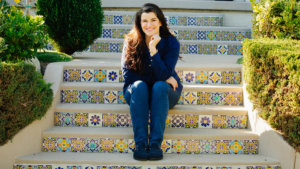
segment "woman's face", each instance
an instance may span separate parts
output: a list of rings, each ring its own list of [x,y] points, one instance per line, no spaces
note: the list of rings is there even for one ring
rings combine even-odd
[[[142,29],[146,36],[150,37],[156,34],[160,35],[159,34],[159,29],[161,25],[161,23],[154,12],[144,13],[146,12],[142,13],[141,18],[141,25]]]

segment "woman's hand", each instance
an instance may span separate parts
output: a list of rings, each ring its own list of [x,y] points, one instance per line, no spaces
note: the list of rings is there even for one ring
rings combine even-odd
[[[171,85],[174,91],[175,91],[178,86],[178,84],[176,80],[172,75],[170,78],[166,80],[167,83]]]
[[[156,34],[152,36],[150,41],[149,44],[150,55],[153,56],[157,51],[156,47],[159,42],[160,42],[161,38],[158,34]]]

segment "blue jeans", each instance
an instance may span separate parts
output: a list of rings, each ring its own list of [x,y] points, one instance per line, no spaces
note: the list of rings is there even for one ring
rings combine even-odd
[[[160,146],[163,140],[163,136],[165,128],[165,124],[168,114],[168,110],[176,105],[180,97],[181,91],[173,91],[173,88],[167,83],[163,81],[156,81],[150,90],[149,87],[145,82],[141,81],[137,81],[132,84],[128,86],[125,90],[124,96],[127,103],[130,107],[131,119],[132,119],[134,135],[135,145],[143,144],[148,145],[148,132],[149,112],[150,110],[150,130],[149,145],[156,144]]]

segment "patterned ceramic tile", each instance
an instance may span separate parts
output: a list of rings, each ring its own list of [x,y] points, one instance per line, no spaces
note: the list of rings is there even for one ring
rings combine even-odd
[[[224,84],[235,84],[234,79],[234,72],[232,71],[222,71],[221,74],[222,80],[221,78],[221,83]]]
[[[216,19],[215,21],[214,17],[209,17],[207,21],[208,25],[211,26],[216,26]]]
[[[208,54],[215,55],[217,55],[217,49],[218,45],[214,44],[216,45],[213,44],[212,45],[208,45]]]
[[[186,26],[187,24],[187,17],[178,17],[178,25]]]
[[[190,31],[189,30],[188,35],[189,38],[187,39],[192,40],[198,40],[197,37],[197,31]],[[196,47],[197,49],[197,45],[195,45]]]
[[[116,122],[116,126],[119,127],[129,127],[131,123],[131,119],[129,114],[117,114]]]
[[[243,93],[242,92],[238,92],[237,94],[236,92],[236,97],[234,105],[243,105]]]
[[[227,55],[228,50],[228,46],[226,45],[218,45],[218,54],[221,55]]]
[[[197,25],[200,26],[204,26],[205,24],[205,18],[203,17],[197,17]]]
[[[113,15],[105,15],[104,19],[104,23],[107,24],[113,24]]]
[[[188,31],[184,30],[179,30],[178,33],[178,40],[188,40]]]
[[[110,152],[110,153],[114,151],[114,139],[100,139],[100,151],[103,152]]]
[[[239,128],[240,123],[239,116],[228,116],[230,115],[226,116],[226,120],[227,124],[226,123],[227,128]]]
[[[198,49],[198,54],[208,54],[209,50],[208,52],[209,48],[208,50],[208,45],[203,44],[205,45],[200,44],[199,46],[198,44],[199,51]]]
[[[132,24],[133,18],[132,16],[126,15],[128,16],[123,16],[123,23],[126,24]]]
[[[180,47],[180,53],[183,54],[188,54],[188,45],[186,44],[181,44]]]
[[[42,151],[45,152],[55,152],[57,151],[56,138],[43,138],[42,145]]]
[[[179,77],[181,82],[183,82],[183,71],[182,70],[178,70],[176,71],[178,76]]]
[[[86,127],[88,126],[88,114],[86,113],[75,113],[75,126],[79,126]]]
[[[190,154],[199,154],[200,152],[200,141],[198,140],[186,140],[186,142],[185,153]]]
[[[216,147],[216,154],[229,154],[229,140],[217,140],[215,141]]]
[[[89,113],[88,116],[89,114],[88,123],[89,127],[102,127],[102,114],[96,113]]]
[[[225,32],[221,31],[216,31],[216,40],[221,41],[225,41]]]
[[[198,31],[197,34],[197,40],[206,40],[207,35],[206,37],[206,31]]]
[[[110,52],[118,53],[121,52],[121,47],[120,43],[110,43]]]
[[[116,139],[115,142],[115,152],[124,153],[128,153],[128,140],[126,139]]]
[[[228,45],[228,50],[227,54],[230,55],[237,55],[237,50],[236,46],[232,45]]]
[[[62,118],[62,113],[58,112],[54,112],[54,126],[62,126],[63,123]]]
[[[57,141],[57,151],[60,152],[70,152],[71,150],[71,143],[70,139],[66,138],[58,138]]]
[[[168,115],[165,123],[165,128],[171,128],[172,118],[170,115]]]
[[[81,72],[81,81],[84,82],[90,82],[95,80],[93,80],[94,76],[94,70],[84,69],[82,69]]]
[[[117,82],[118,84],[119,80],[119,70],[107,70],[107,82]]]
[[[127,30],[121,29],[112,29],[112,37],[115,38],[120,39],[124,38],[125,32],[127,32]]]
[[[242,82],[241,77],[241,72],[234,72],[234,84],[241,84],[241,80]]]
[[[237,48],[237,55],[243,55],[243,49],[241,45],[238,45]]]
[[[100,43],[99,46],[99,51],[97,52],[110,52],[110,43]]]
[[[243,145],[244,147],[243,142],[244,141],[234,140],[232,141],[230,141],[229,146],[230,155],[231,154],[242,154],[243,152],[243,148],[244,150]]]
[[[100,152],[100,139],[95,138],[91,139],[93,138],[87,138],[86,140],[85,147],[85,151],[88,152]]]
[[[213,115],[212,117],[213,123],[212,127],[215,128],[226,128],[226,116],[224,115]]]
[[[244,154],[258,154],[258,140],[245,140],[244,143]]]
[[[180,96],[179,100],[177,104],[179,105],[183,105],[184,103],[184,99],[183,92]]]
[[[197,95],[198,96],[197,103],[199,105],[210,105],[211,103],[211,93],[209,92],[198,92]]]
[[[196,75],[195,77],[195,71],[183,71],[183,77],[184,75],[183,82],[186,83],[195,83],[195,79]]]
[[[104,91],[98,90],[91,90],[91,103],[104,103]]]
[[[164,153],[172,153],[172,149],[171,151],[172,147],[172,140],[163,140],[162,145],[161,143],[161,148]]]
[[[185,147],[186,141],[184,140],[172,140],[172,153],[174,153],[181,154],[185,152]]]
[[[224,95],[224,105],[234,105],[236,101],[237,95],[236,97],[236,93],[230,92],[225,92]]]
[[[188,45],[188,53],[191,54],[198,54],[198,49],[197,45],[190,45],[192,44]]]
[[[226,34],[226,40],[231,41],[236,41],[236,36],[234,32],[226,32],[227,36]]]
[[[116,121],[117,115],[115,114],[108,113],[104,113],[102,118],[103,120],[102,119],[103,123],[102,126],[107,127],[116,127]]]
[[[75,122],[74,118],[75,120],[75,114],[73,113],[64,113],[63,115],[62,113],[62,118],[61,122],[62,120],[62,124],[61,126],[63,127],[74,126]]]
[[[248,116],[246,115],[241,115],[240,117],[239,115],[239,120],[240,124],[239,122],[239,128],[240,128],[244,129],[248,127]]]
[[[77,82],[81,81],[81,75],[80,77],[81,73],[81,70],[79,69],[68,69],[67,71],[66,69],[64,74],[67,74],[64,76],[67,76],[63,79],[68,79],[65,81],[72,82]]]
[[[114,16],[114,24],[122,24],[123,20],[122,16]]]
[[[184,92],[184,104],[197,104],[197,92]]]
[[[204,71],[197,71],[196,74],[196,83],[199,84],[208,84],[208,72]]]
[[[117,98],[118,100],[118,91],[105,91],[105,97],[104,95],[105,100],[104,101],[107,105],[107,103],[112,104],[117,104],[118,102]]]
[[[185,128],[198,128],[199,116],[194,114],[195,115],[190,114],[186,114],[185,117]]]
[[[215,141],[213,140],[200,140],[200,147],[199,145],[200,149],[200,153],[203,154],[212,154],[216,152],[216,148]]]
[[[216,93],[218,92],[214,93],[212,91],[211,96],[211,104],[214,105],[223,105],[224,103],[224,93]]]
[[[245,36],[245,32],[235,32],[236,39],[237,41],[241,41],[244,40]]]
[[[126,103],[123,93],[123,91],[118,91],[118,104],[125,104]]]
[[[91,95],[90,91],[89,91],[81,90],[83,91],[79,91],[79,101],[77,102],[82,103],[90,103],[91,101]]]
[[[61,102],[64,103],[78,103],[78,91],[76,90],[61,90]]]
[[[170,16],[168,22],[169,20],[169,25],[177,25],[178,23],[177,17],[173,16]]]
[[[128,139],[128,153],[133,153],[135,148],[135,143],[133,139]]]
[[[199,128],[212,128],[212,123],[213,123],[212,119],[212,115],[199,115]]]
[[[107,76],[106,70],[100,70],[102,69],[98,70],[95,70],[94,79],[95,82],[106,82],[106,74]]]
[[[112,30],[110,29],[102,29],[102,38],[111,38],[112,36]]]
[[[216,40],[216,31],[209,31],[208,30],[206,39],[209,40]]]
[[[71,151],[74,152],[84,152],[85,150],[85,139],[81,138],[72,138],[70,139],[71,143]]]
[[[188,17],[187,24],[189,26],[197,26],[197,22],[196,17]]]
[[[222,77],[221,72],[214,72],[210,71],[209,73],[208,71],[208,84],[221,84],[221,81]]]
[[[171,122],[171,127],[174,128],[184,128],[185,124],[185,116],[183,115],[172,115],[171,118],[172,119]]]

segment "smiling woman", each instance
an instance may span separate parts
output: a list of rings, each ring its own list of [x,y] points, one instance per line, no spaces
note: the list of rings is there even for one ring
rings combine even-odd
[[[130,108],[130,112],[133,125],[134,137],[136,147],[133,156],[136,160],[159,160],[163,158],[163,154],[161,148],[161,144],[163,139],[165,124],[169,109],[175,106],[179,99],[182,90],[182,86],[179,78],[175,70],[175,66],[179,57],[179,42],[169,31],[165,18],[160,8],[154,4],[147,3],[136,13],[134,27],[125,38],[125,40],[122,57],[122,71],[125,83],[123,90],[125,99]],[[150,132],[148,135],[149,110],[150,112]]]

